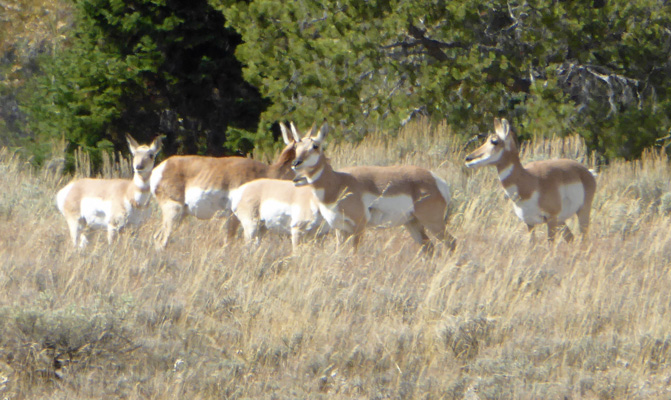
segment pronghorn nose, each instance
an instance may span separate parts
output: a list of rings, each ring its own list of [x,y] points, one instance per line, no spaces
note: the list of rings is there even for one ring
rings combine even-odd
[[[301,160],[294,160],[292,164],[293,167],[299,166],[303,161]]]

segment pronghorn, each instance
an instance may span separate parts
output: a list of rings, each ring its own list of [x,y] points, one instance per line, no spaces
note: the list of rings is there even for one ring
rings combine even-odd
[[[247,241],[258,240],[261,233],[265,230],[270,230],[291,234],[292,247],[295,251],[302,237],[308,234],[313,234],[317,235],[327,233],[328,227],[323,224],[323,219],[319,211],[319,204],[317,199],[310,188],[306,186],[296,187],[292,181],[269,179],[259,179],[244,184],[230,193],[232,211],[240,221]]]
[[[483,145],[466,157],[466,165],[471,168],[486,165],[496,166],[500,180],[507,195],[512,200],[516,215],[527,224],[529,231],[537,224],[547,223],[549,240],[553,240],[557,230],[561,229],[566,242],[574,237],[564,222],[576,213],[583,236],[587,234],[589,225],[591,205],[595,194],[596,182],[594,177],[587,167],[573,160],[565,159],[538,161],[522,166],[514,134],[510,132],[508,120],[494,118],[495,133],[491,134]]]
[[[129,147],[133,157],[133,163],[134,176],[132,180],[122,179],[95,179],[87,178],[72,181],[58,192],[56,198],[58,209],[65,216],[74,246],[86,247],[87,239],[84,229],[87,225],[92,228],[106,228],[108,241],[111,245],[119,230],[127,224],[140,225],[151,212],[147,205],[151,196],[149,190],[149,181],[155,158],[161,147],[161,137],[156,138],[150,146],[140,145],[131,137],[127,136]]]
[[[358,243],[358,237],[362,229],[361,224],[368,226],[382,228],[404,225],[416,241],[426,250],[432,250],[432,244],[424,229],[427,229],[439,239],[446,242],[450,248],[454,248],[454,239],[446,230],[447,205],[450,197],[449,188],[445,182],[426,169],[412,166],[393,166],[383,167],[367,166],[351,167],[339,172],[333,171],[323,154],[321,144],[326,134],[325,124],[316,136],[312,136],[313,129],[302,139],[297,147],[294,169],[307,179],[320,202],[320,210],[323,216],[331,226],[355,234],[354,245]]]
[[[247,182],[259,178],[290,179],[294,176],[290,163],[294,158],[296,144],[284,125],[280,124],[284,141],[286,146],[275,163],[270,166],[261,162],[242,157],[173,156],[165,160],[153,170],[150,181],[151,191],[156,198],[162,211],[163,226],[157,237],[158,244],[165,249],[172,232],[181,219],[185,211],[199,219],[210,219],[219,211],[230,213],[229,192]],[[238,219],[230,215],[227,224],[228,238],[234,236],[239,225]]]

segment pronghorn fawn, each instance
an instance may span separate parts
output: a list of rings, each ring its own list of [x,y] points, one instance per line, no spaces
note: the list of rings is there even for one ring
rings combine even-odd
[[[157,244],[164,248],[167,246],[172,231],[177,227],[185,212],[199,219],[210,219],[220,210],[229,216],[226,226],[229,239],[236,234],[240,222],[230,212],[229,192],[247,182],[258,178],[292,179],[294,175],[290,165],[295,155],[295,142],[289,135],[286,128],[282,125],[282,135],[286,146],[275,163],[271,165],[247,158],[239,157],[171,156],[155,168],[150,179],[151,191],[156,198],[161,209],[163,222],[161,231],[156,235]]]
[[[320,235],[326,233],[328,229],[319,211],[319,203],[311,188],[306,186],[298,187],[291,181],[268,179],[259,179],[244,184],[230,193],[232,211],[240,221],[244,231],[244,236],[248,242],[254,241],[258,242],[261,235],[267,230],[282,233],[291,233],[292,249],[296,250],[299,243],[307,235]]]
[[[294,164],[297,172],[302,168],[305,172],[298,173],[305,176],[323,205],[319,208],[327,222],[335,216],[327,217],[329,210],[333,214],[333,199],[347,191],[354,191],[351,208],[358,214],[358,198],[363,202],[366,227],[385,228],[403,225],[407,228],[413,238],[421,245],[423,250],[431,252],[433,247],[426,230],[453,249],[456,242],[446,229],[447,206],[450,196],[448,184],[426,169],[413,166],[360,166],[347,168],[339,172],[333,172],[323,155],[321,144],[326,133],[324,124],[316,137],[312,137],[312,131],[299,143]],[[324,201],[330,191],[330,202]],[[342,186],[336,189],[337,185],[330,180]]]
[[[85,231],[85,227],[107,229],[107,242],[112,243],[118,232],[128,224],[139,225],[150,215],[150,210],[147,206],[151,195],[149,189],[149,182],[155,158],[161,147],[161,138],[157,138],[149,145],[139,145],[132,137],[126,136],[133,159],[132,163],[134,172],[133,180],[123,179],[96,179],[88,178],[75,180],[71,182],[58,192],[56,197],[58,209],[65,216],[73,243],[75,246],[85,247],[88,242]]]
[[[561,230],[566,241],[571,241],[574,237],[564,222],[576,213],[583,238],[587,234],[590,220],[590,211],[596,188],[596,180],[587,167],[573,160],[562,159],[538,161],[522,166],[515,138],[506,119],[494,118],[495,132],[490,135],[484,144],[466,157],[466,166],[473,167],[492,165],[497,168],[500,181],[507,195],[512,201],[516,215],[527,224],[530,232],[536,224],[546,223],[548,228],[548,238],[552,241],[557,231]]]

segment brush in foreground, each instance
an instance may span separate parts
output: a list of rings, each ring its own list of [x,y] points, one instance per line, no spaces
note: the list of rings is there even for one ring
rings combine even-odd
[[[243,184],[252,180],[261,178],[290,179],[294,176],[290,163],[294,159],[295,144],[283,128],[283,136],[286,146],[275,163],[271,165],[247,158],[237,157],[173,156],[163,161],[152,173],[150,182],[151,190],[158,202],[162,212],[163,225],[156,237],[159,246],[166,248],[172,232],[180,222],[185,211],[200,219],[211,219],[219,210],[230,214],[229,192]],[[235,216],[229,215],[227,229],[229,239],[237,232],[240,223]]]
[[[132,180],[122,179],[97,179],[87,178],[72,181],[57,193],[56,199],[58,208],[66,219],[74,246],[85,247],[88,241],[84,230],[87,226],[96,229],[107,229],[107,241],[111,244],[119,231],[128,224],[139,225],[149,216],[151,212],[147,205],[150,198],[149,181],[155,158],[161,147],[160,137],[154,140],[151,145],[139,145],[132,137],[126,136],[133,159],[134,176]]]
[[[427,250],[431,250],[433,246],[424,229],[428,230],[452,249],[454,245],[454,239],[446,230],[446,211],[450,196],[447,184],[428,170],[419,167],[405,166],[372,167],[366,166],[352,167],[339,172],[333,170],[323,153],[322,144],[328,130],[325,123],[314,136],[314,126],[306,136],[298,142],[293,168],[300,177],[295,181],[301,184],[305,180],[312,188],[315,195],[319,201],[319,208],[322,215],[331,227],[353,236],[353,244],[356,249],[361,232],[365,226],[384,228],[403,225],[407,228],[413,238]]]
[[[495,132],[490,135],[484,144],[466,157],[466,166],[473,167],[492,165],[497,168],[500,180],[507,195],[512,201],[516,215],[527,224],[530,232],[536,224],[546,223],[548,228],[548,239],[553,240],[557,230],[561,230],[566,242],[574,237],[564,222],[576,213],[578,217],[580,229],[583,236],[587,234],[590,220],[591,205],[596,191],[596,180],[587,167],[573,160],[565,159],[538,161],[522,166],[514,134],[510,132],[508,120],[495,118],[494,122]]]

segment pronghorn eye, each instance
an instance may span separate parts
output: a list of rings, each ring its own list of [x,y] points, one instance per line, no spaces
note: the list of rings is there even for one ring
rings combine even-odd
[[[491,144],[495,146],[499,144],[499,139],[495,138],[494,138],[492,139],[491,140]]]
[[[319,149],[319,145],[317,144],[313,144],[313,148],[314,150],[318,150]]]

